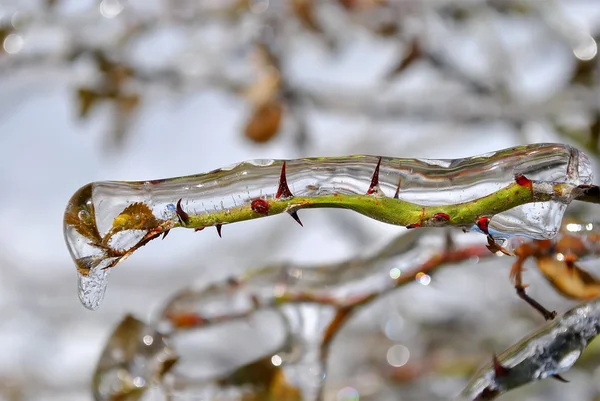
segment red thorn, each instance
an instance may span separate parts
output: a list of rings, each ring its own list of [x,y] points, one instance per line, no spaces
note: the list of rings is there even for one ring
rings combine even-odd
[[[413,223],[415,224],[410,224],[406,226],[404,226],[408,229],[412,229],[421,227],[421,224],[419,223]]]
[[[287,183],[286,172],[286,161],[283,161],[280,177],[279,181],[279,185],[275,198],[278,199],[281,197],[286,198],[290,198],[294,196],[289,188]]]
[[[445,213],[440,212],[435,214],[434,213],[433,219],[440,222],[446,222],[450,220],[450,216],[449,215]]]
[[[299,225],[303,227],[303,224],[300,219],[297,213],[297,211],[290,211],[289,214]]]
[[[507,368],[502,365],[495,354],[493,356],[493,363],[494,373],[496,378],[501,377],[507,376],[511,368]]]
[[[200,228],[195,228],[194,231],[196,232],[204,230],[205,227],[198,227]]]
[[[396,190],[394,195],[394,199],[399,199],[399,194],[402,180],[402,176],[400,176],[398,182]]]
[[[383,157],[379,157],[379,159],[374,171],[369,189],[368,188],[367,195],[369,195],[375,193],[379,184],[379,175],[380,165]]]
[[[217,234],[218,232],[219,237],[223,238],[222,237],[222,224],[216,224]]]
[[[179,219],[183,224],[187,224],[189,221],[189,215],[182,209],[181,204],[182,199],[179,199],[176,205],[176,213]]]
[[[518,185],[526,187],[530,187],[532,184],[531,180],[528,179],[525,175],[521,174],[516,174],[514,177],[515,180]]]
[[[551,377],[556,380],[565,383],[569,383],[569,381],[565,379],[561,376],[559,374],[555,374],[551,376]]]
[[[251,202],[251,209],[255,212],[260,214],[267,215],[270,207],[269,203],[266,200],[262,199],[256,199]]]
[[[489,217],[485,217],[485,216],[479,218],[476,223],[477,227],[485,234],[488,235],[489,233],[488,228],[489,230],[489,224],[490,220]]]
[[[168,230],[164,231],[162,238],[164,240],[170,231],[171,230]]]

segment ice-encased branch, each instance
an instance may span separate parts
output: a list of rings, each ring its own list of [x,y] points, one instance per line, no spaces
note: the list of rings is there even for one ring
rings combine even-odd
[[[353,258],[337,263],[302,266],[289,263],[283,263],[252,270],[244,275],[205,287],[197,288],[185,288],[175,294],[165,305],[161,318],[178,330],[197,328],[246,317],[260,309],[276,307],[290,303],[310,303],[328,305],[346,313],[406,284],[416,281],[442,266],[475,258],[486,258],[496,256],[487,249],[487,243],[479,237],[462,237],[461,245],[455,245],[451,232],[439,230],[420,230],[401,235],[370,256]]]
[[[521,235],[537,238],[551,238],[556,234],[566,207],[573,200],[600,202],[599,188],[591,185],[591,169],[586,156],[576,149],[560,144],[538,144],[512,148],[470,158],[451,160],[402,159],[363,155],[329,158],[311,158],[292,160],[269,160],[246,162],[200,175],[141,182],[95,182],[82,187],[71,199],[65,212],[64,227],[66,242],[80,274],[80,298],[91,310],[98,306],[104,292],[106,271],[153,239],[179,226],[199,230],[215,225],[220,236],[223,225],[287,212],[299,222],[298,210],[306,208],[340,208],[349,209],[380,221],[410,228],[453,226],[482,231],[498,237]]]
[[[475,235],[460,236],[460,244],[453,242],[450,232],[443,230],[424,229],[407,233],[399,236],[371,255],[353,258],[339,263],[302,266],[284,263],[253,270],[239,278],[231,279],[203,288],[186,288],[174,294],[151,324],[143,324],[128,317],[117,328],[107,344],[94,376],[94,390],[98,400],[109,400],[117,397],[140,396],[154,384],[160,383],[165,373],[176,365],[176,349],[169,346],[169,339],[193,329],[204,329],[245,319],[267,309],[281,311],[284,304],[293,307],[309,304],[333,307],[336,313],[321,332],[307,334],[317,339],[312,348],[323,364],[327,360],[329,344],[355,310],[402,286],[433,273],[439,267],[472,259],[496,257],[487,248],[484,239]],[[182,377],[176,370],[170,373],[180,381],[198,385],[197,381]],[[144,335],[153,337],[152,345],[161,346],[157,348],[144,347]],[[287,337],[302,336],[304,331],[297,328],[291,330]],[[162,363],[165,353],[171,356],[167,364]],[[129,352],[115,352],[126,348]]]
[[[526,337],[499,355],[473,377],[456,401],[485,401],[492,400],[509,391],[531,382],[551,377],[563,380],[559,375],[571,369],[588,345],[598,334],[600,330],[600,300],[595,300],[578,306],[570,310],[560,317],[548,323],[540,329]]]

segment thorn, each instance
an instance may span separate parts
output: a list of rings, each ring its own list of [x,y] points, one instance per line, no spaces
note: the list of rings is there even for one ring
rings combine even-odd
[[[220,237],[222,238],[222,224],[216,224],[216,229],[219,236]]]
[[[375,193],[378,187],[379,183],[379,175],[380,165],[383,157],[379,157],[379,159],[374,171],[369,189],[368,188],[367,195],[369,195]]]
[[[275,198],[278,199],[281,197],[286,198],[290,198],[294,196],[289,188],[287,183],[286,172],[286,161],[283,161],[280,177],[279,181],[279,185]]]
[[[182,209],[181,204],[182,199],[179,199],[176,205],[176,213],[181,223],[185,225],[189,222],[189,215]]]
[[[521,174],[516,174],[514,177],[517,184],[521,186],[527,187],[531,187],[532,183],[525,175]]]
[[[394,195],[394,199],[399,199],[399,194],[402,180],[402,176],[400,176],[398,182],[396,190]]]
[[[267,215],[269,211],[270,206],[268,202],[266,200],[262,199],[256,199],[251,202],[251,209],[255,212],[260,214]]]
[[[555,374],[551,376],[551,377],[556,380],[565,383],[569,383],[569,381],[565,379],[561,376],[559,374]]]
[[[406,226],[405,227],[405,228],[410,229],[418,228],[422,226],[421,225],[420,223],[413,223],[415,224],[410,224]]]
[[[163,236],[162,234],[162,239],[164,240],[170,231],[171,230],[168,230],[164,231]]]
[[[493,363],[494,373],[496,378],[503,377],[509,374],[510,368],[508,368],[504,367],[498,359],[496,355],[494,353],[493,358]]]
[[[194,231],[196,232],[204,230],[205,227],[198,227],[200,228],[195,228]]]
[[[300,219],[297,213],[297,211],[290,211],[289,214],[299,225],[303,227],[303,224]]]
[[[450,216],[448,214],[440,212],[441,213],[438,213],[434,214],[433,219],[439,222],[446,222],[450,220]]]
[[[476,223],[477,226],[484,234],[489,235],[489,231],[488,231],[490,219],[489,218],[484,216],[479,218]]]

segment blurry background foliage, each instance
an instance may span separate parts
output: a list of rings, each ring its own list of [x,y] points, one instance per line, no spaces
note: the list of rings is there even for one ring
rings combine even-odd
[[[77,187],[98,179],[148,179],[201,172],[250,158],[276,158],[363,153],[407,157],[459,158],[527,142],[566,142],[584,149],[592,158],[599,154],[600,118],[597,41],[600,30],[600,4],[594,0],[127,0],[5,0],[0,3],[0,156],[0,311],[0,398],[8,400],[91,400],[90,380],[112,328],[129,312],[146,319],[176,291],[194,279],[207,284],[275,261],[330,262],[366,253],[403,230],[340,211],[312,211],[303,216],[304,230],[272,218],[232,227],[225,238],[174,232],[161,244],[141,251],[114,271],[104,306],[92,314],[77,303],[73,266],[62,240],[61,221],[65,203]],[[328,364],[325,397],[331,400],[444,398],[461,390],[468,370],[539,325],[541,318],[519,301],[509,283],[506,257],[495,263],[472,263],[443,271],[426,285],[413,285],[375,302],[354,318],[334,342]],[[545,381],[507,395],[504,400],[599,400],[598,349],[569,374],[570,385]],[[212,369],[230,365],[237,355],[254,348],[245,329],[201,335],[205,346],[216,341],[239,345],[211,359]],[[554,292],[532,268],[529,292],[551,309],[564,311],[571,303]],[[295,397],[294,389],[285,386],[270,357],[258,360],[267,386]],[[571,211],[586,216],[586,208]]]

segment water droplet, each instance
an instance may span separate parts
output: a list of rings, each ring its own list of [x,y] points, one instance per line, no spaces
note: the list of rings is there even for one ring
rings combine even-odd
[[[396,367],[400,367],[405,365],[408,361],[410,357],[410,353],[407,347],[400,344],[396,344],[388,349],[386,356],[388,362],[391,366]]]
[[[21,35],[15,34],[10,34],[4,39],[3,46],[5,51],[9,54],[15,54],[20,52],[23,46],[24,41]]]
[[[113,18],[120,14],[123,10],[123,6],[119,0],[103,0],[100,4],[100,13],[106,18]]]
[[[144,344],[149,345],[147,346],[152,345],[152,344],[154,340],[152,336],[150,335],[145,335],[143,338],[143,340]]]

